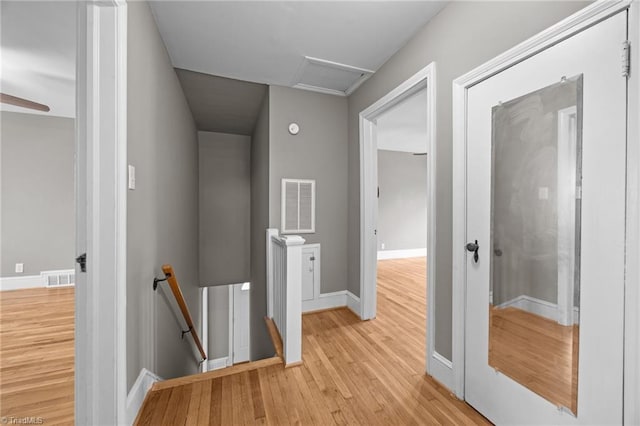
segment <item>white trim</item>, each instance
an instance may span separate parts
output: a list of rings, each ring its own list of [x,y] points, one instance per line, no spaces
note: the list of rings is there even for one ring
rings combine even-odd
[[[360,186],[360,319],[371,319],[375,317],[376,306],[377,254],[376,232],[377,224],[377,149],[374,120],[382,113],[420,90],[426,89],[428,93],[427,122],[428,135],[427,148],[427,164],[428,176],[426,184],[428,197],[427,224],[427,284],[427,312],[426,367],[427,372],[437,374],[432,368],[432,356],[428,355],[435,352],[435,289],[436,267],[435,257],[436,249],[436,211],[437,163],[436,136],[437,132],[436,89],[437,85],[436,74],[436,63],[432,62],[359,114]],[[444,379],[434,376],[444,382]]]
[[[577,170],[576,166],[578,153],[577,126],[577,105],[558,110],[557,169],[558,181],[570,183],[557,186],[557,221],[558,225],[557,248],[558,257],[557,282],[557,304],[554,308],[559,308],[557,315],[558,323],[565,325],[570,325],[574,323],[573,314],[576,258],[575,254],[576,240],[576,199],[581,190],[576,188],[577,180]]]
[[[375,71],[326,60],[307,56],[306,55],[304,60],[298,69],[292,81],[293,83],[292,87],[304,90],[314,91],[315,92],[345,97],[350,95],[352,93],[370,77],[374,74]],[[351,71],[362,74],[362,76],[353,83],[347,90],[343,91],[315,86],[302,83],[300,81],[308,64],[312,63],[340,70]]]
[[[208,360],[207,365],[208,371],[216,370],[226,368],[231,366],[231,360],[227,357],[220,357],[222,358],[211,359],[213,360]]]
[[[593,3],[569,17],[532,37],[520,44],[453,81],[453,192],[452,285],[452,361],[454,376],[454,392],[458,398],[464,399],[465,304],[466,262],[467,253],[464,248],[467,241],[466,230],[466,156],[467,89],[504,70],[511,67],[608,17],[626,8],[631,4],[631,0],[613,1],[598,1]]]
[[[427,374],[429,374],[436,380],[449,389],[452,389],[453,385],[453,374],[452,365],[451,361],[447,359],[436,351],[432,353],[430,365],[431,371]]]
[[[360,310],[360,298],[347,290],[338,291],[329,293],[321,293],[317,299],[302,302],[302,312],[305,313],[321,310],[337,308],[342,307],[346,307],[359,316]]]
[[[293,88],[304,90],[330,95],[345,97],[348,95],[344,92],[337,90],[310,85],[301,83],[298,83],[293,86]]]
[[[317,298],[310,300],[302,301],[302,311],[303,313],[321,310],[347,306],[347,291],[345,290],[329,293],[320,293]]]
[[[43,281],[43,277],[40,275],[30,275],[26,276],[2,277],[0,279],[0,291],[7,291],[24,289],[39,288],[45,288],[47,284]]]
[[[126,424],[131,425],[133,424],[138,413],[143,403],[147,393],[154,383],[164,380],[145,368],[142,368],[127,397],[126,406],[127,413]]]
[[[226,365],[231,367],[234,363],[234,344],[235,340],[234,331],[235,301],[234,291],[235,285],[243,285],[241,284],[234,284],[232,285],[228,285],[228,355],[226,358]]]
[[[349,291],[347,291],[347,306],[354,314],[358,315],[361,311],[361,307],[360,298]]]
[[[497,305],[496,308],[501,309],[510,307],[519,309],[551,320],[557,322],[562,325],[572,325],[559,321],[560,313],[558,310],[558,305],[547,301],[526,295],[522,295]],[[571,318],[572,324],[579,324],[579,307],[572,307],[572,313]]]
[[[417,249],[393,250],[382,250],[377,252],[377,260],[399,259],[419,257],[427,257],[427,248],[419,248]]]
[[[640,172],[639,166],[640,162],[640,123],[638,119],[640,115],[640,57],[639,53],[640,43],[640,3],[636,1],[631,4],[629,12],[629,18],[628,37],[631,43],[631,70],[628,82],[628,112],[627,121],[628,129],[627,152],[627,206],[626,245],[625,320],[624,386],[624,410],[623,417],[625,425],[636,425],[640,424],[640,358],[640,314],[638,310],[640,303]]]
[[[201,312],[200,316],[201,322],[201,327],[202,345],[206,352],[207,356],[211,353],[210,352],[208,337],[208,318],[209,314],[208,301],[208,287],[202,287],[200,292],[201,302]],[[208,363],[204,361],[201,365],[201,372],[205,372],[208,371]]]
[[[82,273],[76,267],[76,286],[75,375],[75,424],[124,424],[127,420],[126,292],[127,146],[127,7],[124,0],[106,0],[99,2],[78,2],[76,109],[76,187],[77,230],[76,247],[77,253],[87,252],[87,273]]]
[[[71,282],[67,284],[49,285],[48,279],[47,277],[51,275],[71,275],[75,274],[75,269],[67,269],[65,270],[59,270],[41,271],[39,275],[14,276],[12,277],[0,277],[0,291],[5,291],[38,288],[50,288],[71,287],[75,285],[75,283]]]
[[[235,345],[236,339],[235,327],[238,316],[236,315],[238,306],[236,304],[236,300],[235,296],[237,291],[243,292],[250,291],[251,286],[250,282],[229,285],[230,292],[229,295],[229,330],[228,353],[227,366],[231,366],[235,364],[250,361],[251,347],[251,339],[249,338],[248,341],[247,358],[242,358],[238,361],[238,356]],[[249,335],[250,337],[250,330],[251,326],[249,317],[247,324],[246,322],[245,325],[249,331]],[[250,316],[250,293],[249,293],[247,310]]]
[[[279,237],[279,230],[274,228],[268,228],[266,231],[266,287],[267,309],[267,318],[273,318],[274,314],[274,288],[273,273],[274,275],[273,266],[273,246],[272,237]]]

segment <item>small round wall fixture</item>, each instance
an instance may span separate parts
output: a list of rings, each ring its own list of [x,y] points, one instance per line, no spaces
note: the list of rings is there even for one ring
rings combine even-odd
[[[291,135],[296,135],[298,134],[300,129],[298,124],[296,123],[290,123],[288,127],[288,130]]]

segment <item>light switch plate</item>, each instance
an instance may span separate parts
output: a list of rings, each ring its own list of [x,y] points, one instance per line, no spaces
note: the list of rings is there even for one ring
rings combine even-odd
[[[541,200],[547,200],[549,197],[549,188],[547,187],[539,187],[538,194],[538,198]]]
[[[136,186],[135,169],[136,168],[132,165],[128,165],[128,189],[130,190],[134,190]]]

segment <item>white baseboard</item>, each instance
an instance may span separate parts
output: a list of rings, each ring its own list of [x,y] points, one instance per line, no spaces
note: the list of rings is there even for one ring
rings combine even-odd
[[[377,259],[379,260],[396,259],[418,257],[426,257],[427,253],[427,248],[419,248],[417,249],[395,250],[386,250],[377,252]]]
[[[155,382],[162,381],[162,378],[156,375],[145,368],[143,368],[133,385],[127,396],[127,424],[132,425],[141,407],[145,397],[148,391]]]
[[[360,298],[349,291],[347,291],[347,307],[358,316],[360,317],[361,313],[361,307]]]
[[[317,299],[302,301],[302,313],[342,307],[347,307],[360,317],[360,298],[349,291],[345,290],[329,293],[321,293]]]
[[[51,288],[72,286],[75,284],[71,281],[75,272],[72,268],[65,270],[61,270],[41,271],[39,275],[34,275],[7,277],[0,277],[0,291],[39,288]],[[49,282],[50,277],[56,279],[54,283]],[[63,276],[66,281],[61,281]]]
[[[0,278],[0,291],[13,290],[23,289],[38,288],[42,288],[46,287],[46,282],[44,282],[41,275],[32,275],[28,276],[4,277]]]
[[[558,321],[558,313],[557,304],[556,304],[526,295],[522,295],[496,306],[498,308],[514,307],[554,321]],[[579,324],[579,308],[574,306],[574,324]]]
[[[228,367],[232,366],[231,365],[231,361],[228,356],[227,357],[223,357],[215,359],[209,360],[207,363],[207,370],[209,371],[216,370]]]
[[[453,392],[454,386],[452,362],[437,352],[434,351],[429,361],[429,370],[427,373],[444,386]]]
[[[321,293],[316,299],[302,301],[302,313],[347,306],[347,291],[345,290],[329,293]]]

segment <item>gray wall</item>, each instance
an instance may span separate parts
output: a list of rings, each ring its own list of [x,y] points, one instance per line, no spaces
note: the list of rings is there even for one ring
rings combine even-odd
[[[0,277],[35,275],[46,270],[73,269],[75,254],[74,144],[74,119],[2,111],[0,115],[0,145],[1,159],[0,172],[1,198]],[[16,263],[24,263],[24,273],[18,275],[14,272]]]
[[[378,185],[380,191],[378,201],[378,250],[396,250],[426,248],[427,228],[427,156],[416,156],[411,153],[394,151],[378,150]],[[385,244],[386,248],[382,249],[381,243]]]
[[[227,285],[208,287],[208,353],[207,353],[209,360],[225,357],[229,355],[229,286]]]
[[[359,154],[358,114],[418,71],[433,61],[437,62],[437,171],[436,194],[437,199],[436,226],[436,257],[435,310],[436,322],[435,348],[442,355],[450,359],[452,330],[451,324],[452,206],[452,80],[584,7],[587,2],[452,2],[445,8],[354,93],[349,98],[349,290],[359,296],[360,264]],[[461,249],[464,242],[459,241]]]
[[[273,356],[275,352],[266,328],[264,320],[266,313],[266,230],[269,226],[269,172],[270,122],[269,92],[264,98],[252,137],[251,152],[251,273],[250,307],[251,360],[255,360]]]
[[[347,289],[347,214],[348,192],[346,184],[348,178],[347,123],[347,102],[346,98],[278,86],[270,86],[270,217],[269,222],[271,227],[281,229],[281,178],[316,179],[316,233],[301,235],[310,243],[320,243],[322,247],[321,292],[326,293]],[[288,126],[292,121],[299,124],[300,132],[294,136],[288,133]]]
[[[197,372],[197,352],[191,338],[180,339],[180,331],[185,325],[166,283],[155,293],[150,288],[154,277],[162,276],[161,265],[167,263],[173,265],[187,303],[196,322],[200,316],[198,264],[198,147],[197,134],[191,114],[150,10],[147,2],[129,2],[128,8],[128,162],[136,167],[136,190],[129,191],[127,211],[127,365],[128,387],[132,385],[141,369],[145,367],[165,378],[181,376]],[[155,344],[148,344],[149,337],[155,334]],[[155,307],[155,317],[149,318]]]
[[[250,228],[251,184],[250,161],[251,138],[247,136],[208,132],[199,132],[199,230],[200,286],[207,286],[238,283],[250,281]]]

